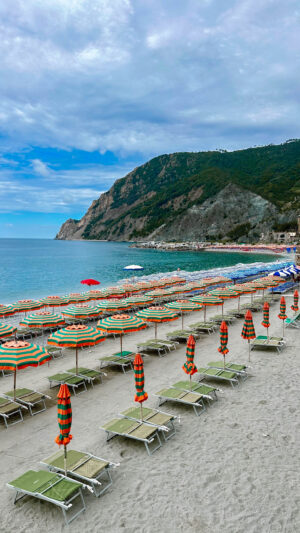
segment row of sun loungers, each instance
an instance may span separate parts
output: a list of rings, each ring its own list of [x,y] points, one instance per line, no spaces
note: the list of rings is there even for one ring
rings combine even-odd
[[[14,400],[14,390],[3,394],[3,397],[0,397],[0,416],[3,420],[6,428],[19,422],[23,421],[23,412],[28,411],[31,417],[46,410],[46,399],[51,397],[34,390],[24,388],[22,389],[16,389],[15,394],[16,396]]]

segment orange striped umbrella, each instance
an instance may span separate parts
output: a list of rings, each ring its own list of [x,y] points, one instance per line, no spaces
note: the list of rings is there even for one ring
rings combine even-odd
[[[17,330],[17,328],[13,326],[7,325],[3,323],[0,323],[0,338],[3,338],[8,337],[14,334]]]
[[[0,318],[5,318],[5,317],[14,315],[16,312],[16,310],[14,306],[9,304],[3,305],[5,304],[0,304]]]
[[[144,367],[143,360],[140,354],[138,353],[137,353],[134,360],[133,367],[134,365],[135,382],[136,392],[134,400],[140,403],[141,411],[141,420],[143,420],[143,418],[142,403],[148,399],[148,395],[144,390],[145,381],[144,380]]]
[[[45,306],[52,307],[58,307],[68,305],[69,301],[67,297],[64,296],[60,296],[55,295],[51,296],[48,296],[40,300],[42,301]]]
[[[283,337],[284,335],[284,326],[285,322],[284,322],[287,317],[286,312],[286,302],[284,296],[282,296],[280,302],[280,312],[278,315],[278,319],[279,317],[282,321],[283,327]]]
[[[270,325],[269,320],[269,306],[268,302],[265,302],[263,308],[263,320],[261,324],[262,325],[266,328],[267,328],[267,337],[269,337],[268,330],[268,329]]]
[[[0,346],[0,370],[12,370],[14,373],[14,398],[15,400],[16,380],[16,374],[17,370],[25,368],[29,366],[39,366],[51,360],[52,356],[43,348],[34,344],[31,344],[25,341],[8,341]]]
[[[219,352],[223,355],[224,361],[224,369],[225,367],[225,357],[226,355],[229,351],[227,347],[228,339],[228,328],[226,322],[223,320],[220,327],[220,346],[218,349]]]
[[[44,303],[40,301],[36,301],[29,299],[25,299],[27,300],[20,300],[13,304],[15,308],[16,312],[24,312],[36,310],[41,308],[44,307]]]
[[[187,342],[186,355],[186,361],[182,367],[185,373],[189,375],[190,379],[190,389],[191,387],[191,376],[195,373],[197,372],[197,368],[194,362],[195,350],[195,338],[191,335],[190,335]]]
[[[132,332],[139,331],[147,327],[145,323],[141,319],[134,315],[132,316],[125,314],[121,314],[119,315],[114,315],[101,320],[97,324],[97,329],[111,333],[115,333],[120,335],[120,343],[121,355],[122,353],[122,338],[123,334]]]
[[[64,446],[64,460],[65,476],[67,476],[67,445],[72,439],[72,435],[70,434],[72,422],[72,409],[71,404],[70,393],[67,384],[62,384],[57,395],[58,401],[57,408],[58,406],[58,423],[60,432],[55,441],[59,446],[62,445]]]
[[[298,292],[296,289],[294,292],[294,302],[292,306],[291,307],[292,310],[296,313],[299,309],[298,305],[298,301],[299,297]]]
[[[251,310],[247,310],[246,314],[245,315],[245,319],[241,335],[244,339],[248,340],[249,356],[249,362],[250,360],[250,340],[255,338],[256,337],[252,316]]]
[[[35,328],[41,328],[54,327],[65,324],[65,320],[61,315],[46,311],[42,312],[39,312],[31,314],[24,318],[20,323],[21,326],[25,326]]]
[[[177,313],[171,310],[164,306],[154,306],[142,310],[137,312],[136,316],[142,319],[150,322],[154,322],[155,326],[155,338],[157,338],[157,323],[172,321],[178,319]]]

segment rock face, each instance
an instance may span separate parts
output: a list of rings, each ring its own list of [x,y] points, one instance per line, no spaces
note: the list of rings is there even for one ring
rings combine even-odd
[[[270,146],[233,152],[221,152],[179,153],[160,156],[135,169],[124,178],[117,180],[110,190],[96,199],[81,220],[68,219],[62,226],[56,239],[158,240],[197,240],[229,238],[233,240],[257,240],[261,232],[268,232],[276,223],[293,224],[300,206],[300,141],[293,141],[277,146]]]

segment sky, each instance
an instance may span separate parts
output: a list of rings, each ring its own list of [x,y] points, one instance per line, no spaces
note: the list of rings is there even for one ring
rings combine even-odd
[[[64,221],[69,218],[81,218],[93,200],[112,186],[115,180],[151,158],[164,153],[221,149],[231,150],[280,142],[299,137],[300,109],[300,6],[298,0],[157,0],[17,0],[12,2],[0,1],[0,237],[26,237],[53,238]]]

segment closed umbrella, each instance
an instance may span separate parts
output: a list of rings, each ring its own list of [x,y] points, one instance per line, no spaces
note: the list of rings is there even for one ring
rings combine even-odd
[[[155,338],[157,338],[157,323],[166,322],[172,321],[178,319],[177,313],[171,310],[164,306],[153,306],[155,307],[150,307],[137,312],[136,316],[144,320],[154,323],[155,327]]]
[[[218,348],[219,354],[220,352],[223,356],[224,360],[224,369],[225,367],[225,357],[226,355],[229,351],[227,347],[228,339],[228,328],[226,322],[223,320],[220,327],[220,347]]]
[[[72,435],[70,434],[72,422],[72,417],[71,396],[67,385],[63,383],[60,387],[57,397],[58,399],[57,409],[58,407],[58,418],[59,434],[56,438],[55,441],[59,446],[64,445],[64,462],[65,476],[67,476],[67,446],[72,439]]]
[[[248,340],[249,356],[249,362],[250,360],[250,340],[255,338],[256,337],[255,330],[253,322],[252,314],[250,310],[247,310],[247,311],[245,315],[245,319],[241,335],[244,339]]]
[[[177,310],[181,312],[182,324],[182,329],[184,325],[184,313],[187,312],[193,312],[198,310],[199,312],[202,308],[202,306],[196,303],[186,299],[181,299],[183,300],[179,300],[166,304],[166,307],[170,309]]]
[[[133,365],[134,366],[135,382],[136,392],[134,400],[140,403],[141,415],[141,420],[143,420],[143,418],[142,403],[148,399],[148,395],[144,390],[145,381],[144,380],[144,367],[143,360],[140,354],[136,354]]]
[[[122,338],[124,334],[132,332],[139,331],[146,328],[146,323],[135,315],[131,316],[126,314],[122,314],[118,315],[114,315],[100,320],[97,324],[97,329],[109,333],[120,334],[120,343],[121,355],[122,353]]]
[[[190,381],[190,388],[192,391],[191,377],[193,374],[197,372],[197,368],[194,362],[195,350],[195,338],[191,335],[190,335],[187,342],[186,355],[186,361],[182,367],[183,371],[188,375],[189,375]]]
[[[12,335],[17,331],[17,328],[13,326],[4,324],[5,323],[0,323],[0,338],[10,337]]]
[[[11,370],[14,374],[14,400],[16,397],[16,374],[18,370],[31,366],[39,366],[51,360],[52,356],[43,348],[34,344],[29,343],[25,341],[8,341],[0,346],[0,370]]]
[[[266,329],[267,327],[267,337],[269,340],[269,336],[268,329],[270,325],[269,318],[269,306],[268,302],[265,302],[263,308],[263,320],[261,323]]]
[[[294,292],[294,302],[292,306],[291,307],[292,310],[296,313],[299,309],[298,305],[298,301],[299,297],[298,292],[296,289]]]
[[[279,317],[282,321],[283,327],[283,337],[284,335],[284,326],[285,322],[284,322],[287,317],[286,312],[286,302],[284,296],[282,296],[280,302],[280,312],[278,315],[278,319]]]
[[[85,346],[93,346],[105,341],[105,336],[95,328],[85,325],[71,325],[57,331],[49,336],[48,340],[48,344],[56,346],[65,347],[76,348],[76,374],[78,374],[78,348]]]
[[[209,295],[199,295],[201,296],[196,296],[190,299],[194,302],[200,304],[204,306],[204,321],[206,321],[206,307],[208,306],[221,305],[223,306],[224,302],[222,299],[215,296]]]

